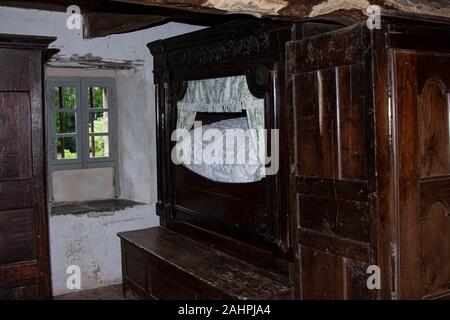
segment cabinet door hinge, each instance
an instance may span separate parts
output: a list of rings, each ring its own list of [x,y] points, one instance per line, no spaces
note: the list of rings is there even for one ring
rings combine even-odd
[[[393,140],[393,131],[394,121],[393,112],[392,107],[393,109],[392,102],[392,92],[390,88],[389,87],[387,92],[388,98],[388,140],[389,152],[392,157],[394,149]]]
[[[391,242],[391,299],[396,300],[397,298],[397,283],[398,267],[397,269],[398,263],[398,252],[397,245],[393,242]]]

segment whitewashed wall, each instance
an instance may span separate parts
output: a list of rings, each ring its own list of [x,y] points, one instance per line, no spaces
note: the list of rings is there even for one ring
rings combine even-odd
[[[117,71],[81,70],[54,68],[48,69],[48,75],[64,75],[85,74],[102,76],[106,72],[113,75],[116,80],[118,107],[118,127],[121,198],[143,202],[145,205],[117,212],[90,213],[82,215],[66,215],[50,217],[50,230],[52,278],[54,295],[67,293],[65,269],[72,264],[79,264],[82,271],[82,290],[119,282],[121,273],[119,240],[115,234],[120,231],[143,228],[158,224],[154,206],[156,198],[156,154],[154,98],[152,69],[153,63],[152,58],[146,46],[148,42],[194,31],[201,27],[182,24],[172,23],[141,31],[87,40],[83,39],[81,32],[67,29],[65,24],[67,16],[63,13],[0,7],[0,33],[54,36],[58,38],[50,47],[60,49],[59,56],[67,62],[74,55],[82,56],[87,55],[97,56],[103,59],[119,62],[125,60],[134,62],[138,65],[135,69]],[[71,200],[76,199],[77,189],[73,185],[63,185],[72,179],[66,179],[70,172],[65,172],[66,178],[57,177],[54,186],[60,200],[68,199],[66,189],[70,190]],[[106,193],[94,197],[110,197],[110,190]],[[95,179],[87,183],[100,183],[101,179]]]

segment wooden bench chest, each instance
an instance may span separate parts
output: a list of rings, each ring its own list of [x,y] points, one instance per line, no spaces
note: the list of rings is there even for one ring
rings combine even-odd
[[[124,295],[128,289],[143,298],[161,299],[287,299],[293,296],[293,286],[284,278],[225,254],[217,250],[162,227],[154,227],[147,229],[125,232],[118,234],[121,239],[122,251],[122,266]]]

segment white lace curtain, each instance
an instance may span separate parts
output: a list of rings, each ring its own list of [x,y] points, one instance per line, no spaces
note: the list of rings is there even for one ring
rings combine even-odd
[[[265,135],[263,134],[264,124],[264,99],[259,99],[253,96],[249,90],[245,76],[234,76],[230,77],[189,81],[188,84],[186,94],[177,104],[178,111],[177,128],[190,130],[195,122],[196,112],[239,112],[246,110],[249,128],[255,130],[251,130],[251,140],[261,162],[263,165],[263,155],[265,155]]]
[[[230,77],[189,81],[186,93],[182,100],[178,102],[178,109],[199,112],[240,112],[245,109],[260,108],[263,112],[264,106],[264,100],[254,97],[251,93],[248,87],[245,76],[234,76]]]

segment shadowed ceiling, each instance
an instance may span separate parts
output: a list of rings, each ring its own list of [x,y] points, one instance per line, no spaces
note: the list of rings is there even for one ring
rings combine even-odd
[[[97,37],[115,33],[127,32],[157,25],[170,21],[175,21],[205,25],[212,25],[238,18],[265,18],[294,21],[311,20],[326,20],[348,25],[366,18],[366,10],[371,5],[378,5],[381,9],[394,10],[407,13],[427,15],[450,18],[450,0],[96,0],[39,0],[37,1],[2,1],[1,5],[59,11],[65,11],[69,5],[74,4],[79,5],[85,18],[85,38]]]
[[[225,13],[243,13],[253,15],[259,17],[277,17],[310,18],[330,15],[360,14],[365,12],[368,6],[373,5],[377,5],[385,9],[395,9],[411,13],[415,13],[440,16],[445,17],[450,17],[450,0],[120,0],[120,2],[126,2],[156,6],[160,6],[196,12]]]

